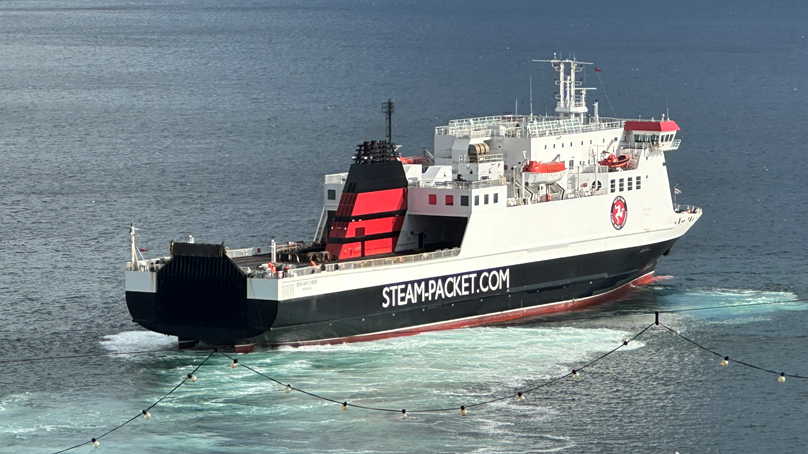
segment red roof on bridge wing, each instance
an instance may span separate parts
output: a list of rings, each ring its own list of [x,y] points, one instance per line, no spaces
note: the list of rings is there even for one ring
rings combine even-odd
[[[678,131],[680,129],[676,123],[672,120],[660,121],[626,121],[624,128],[627,131],[640,131],[663,132]]]

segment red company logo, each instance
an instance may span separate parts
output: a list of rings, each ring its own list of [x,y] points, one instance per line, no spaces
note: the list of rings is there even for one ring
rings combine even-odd
[[[621,196],[617,196],[614,200],[611,206],[611,214],[610,218],[612,224],[615,229],[619,230],[623,228],[626,222],[627,218],[627,204],[625,199]]]

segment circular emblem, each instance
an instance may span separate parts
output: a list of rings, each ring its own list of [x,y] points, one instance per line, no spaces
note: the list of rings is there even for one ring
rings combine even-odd
[[[617,196],[614,200],[611,206],[611,213],[610,217],[612,225],[615,229],[619,230],[623,228],[626,222],[627,218],[627,204],[625,199],[621,196]]]

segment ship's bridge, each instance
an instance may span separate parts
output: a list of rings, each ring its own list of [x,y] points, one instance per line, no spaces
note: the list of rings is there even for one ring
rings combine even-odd
[[[662,120],[636,120],[626,121],[624,126],[625,134],[625,144],[630,148],[646,148],[651,147],[658,148],[663,151],[675,150],[679,148],[681,140],[676,138],[677,133],[680,129],[675,121],[663,118]]]

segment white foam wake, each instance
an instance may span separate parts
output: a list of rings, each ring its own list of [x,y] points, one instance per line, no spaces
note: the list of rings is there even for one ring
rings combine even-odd
[[[168,336],[154,332],[144,331],[127,331],[119,333],[105,336],[101,343],[103,347],[112,352],[119,353],[153,350],[170,349],[176,349],[177,338],[173,336]]]

